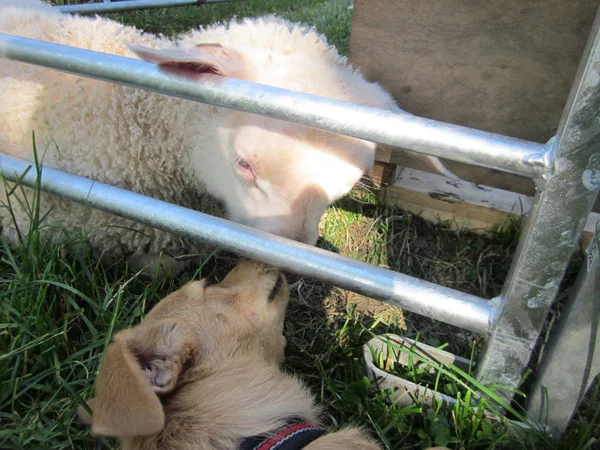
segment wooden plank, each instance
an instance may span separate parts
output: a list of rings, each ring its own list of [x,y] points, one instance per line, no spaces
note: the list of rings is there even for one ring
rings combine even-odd
[[[452,179],[418,170],[403,168],[397,168],[394,183],[385,190],[383,198],[387,204],[398,207],[431,221],[450,221],[451,225],[458,228],[466,228],[478,232],[482,232],[495,226],[503,224],[510,214],[523,216],[529,213],[533,204],[533,198],[529,196],[460,180]],[[600,213],[591,213],[587,222],[582,240],[582,246],[587,247],[593,235],[596,225],[600,220]]]
[[[395,165],[383,162],[376,162],[373,167],[366,175],[365,180],[371,185],[379,189],[383,188],[393,183],[394,178],[394,174],[396,169]]]
[[[532,196],[535,194],[535,185],[533,180],[521,176],[455,162],[442,160],[446,167],[459,178],[465,181],[475,184],[480,185],[484,184],[491,187]],[[389,162],[401,166],[428,172],[432,171],[417,160],[416,162],[409,154],[403,150],[394,150],[389,157]]]
[[[456,171],[456,166],[450,166],[452,172],[456,174],[459,179],[479,186],[483,185],[509,192],[531,196],[535,195],[535,186],[532,180],[515,175],[496,171],[496,177],[491,176],[490,170],[472,166],[464,165],[460,170]],[[423,172],[432,173],[432,169],[411,157],[411,153],[403,150],[386,147],[385,152],[376,153],[376,161],[382,161],[387,163],[396,165],[400,168],[414,169]],[[593,208],[593,212],[600,212],[600,197],[599,195]]]
[[[391,147],[383,144],[378,144],[376,149],[375,156],[375,161],[380,162],[386,163],[390,163],[391,162],[392,154],[393,152]]]

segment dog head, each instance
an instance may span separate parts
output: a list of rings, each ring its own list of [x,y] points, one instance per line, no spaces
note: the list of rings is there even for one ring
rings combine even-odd
[[[123,437],[151,435],[161,431],[166,423],[160,397],[170,393],[186,380],[186,374],[211,370],[227,359],[235,358],[240,353],[262,359],[268,364],[279,364],[283,360],[285,341],[283,334],[284,317],[289,298],[287,282],[279,271],[247,260],[235,267],[220,284],[207,287],[204,281],[190,282],[158,303],[138,326],[117,333],[108,348],[101,365],[96,382],[96,397],[88,402],[92,415],[80,408],[80,417],[89,424],[96,435]]]

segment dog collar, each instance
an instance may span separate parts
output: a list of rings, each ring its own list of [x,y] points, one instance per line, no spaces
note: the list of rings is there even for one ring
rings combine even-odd
[[[300,450],[324,434],[325,430],[316,426],[302,421],[298,419],[291,419],[286,421],[286,425],[275,432],[263,435],[246,438],[239,446],[237,450]]]

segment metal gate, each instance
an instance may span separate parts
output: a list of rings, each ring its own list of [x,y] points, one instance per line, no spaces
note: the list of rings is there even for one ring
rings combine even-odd
[[[83,15],[88,15],[108,13],[121,13],[131,11],[149,9],[155,9],[169,7],[177,7],[203,5],[232,2],[241,0],[111,0],[105,0],[101,3],[91,3],[56,6],[56,9],[64,13]]]
[[[345,257],[234,223],[49,168],[44,168],[40,189],[77,202],[188,237],[203,240],[236,253],[336,285],[341,287],[483,335],[487,340],[476,372],[481,382],[518,386],[550,307],[600,188],[600,15],[597,15],[562,117],[556,136],[545,145],[417,117],[404,113],[387,111],[234,79],[226,79],[217,86],[170,78],[153,65],[137,60],[8,35],[0,33],[0,56],[87,77],[140,88],[168,95],[270,117],[431,155],[530,177],[535,180],[537,188],[533,209],[528,217],[507,279],[499,297],[487,300]],[[0,162],[5,178],[35,187],[37,173],[31,169],[31,163],[0,154]],[[119,3],[145,3],[140,0]]]

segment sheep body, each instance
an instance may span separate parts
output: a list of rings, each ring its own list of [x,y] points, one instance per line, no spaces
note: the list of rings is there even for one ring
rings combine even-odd
[[[80,77],[26,64],[4,60],[0,66],[0,147],[2,152],[32,161],[32,132],[45,165],[183,206],[221,216],[227,211],[235,220],[284,235],[287,228],[293,228],[293,210],[283,229],[271,229],[263,222],[244,219],[243,204],[235,203],[229,185],[237,183],[226,166],[231,136],[228,132],[245,120],[241,113],[132,88]],[[394,103],[378,85],[364,81],[323,37],[313,30],[272,16],[212,26],[179,37],[177,45],[192,48],[199,43],[216,43],[237,49],[253,62],[251,81],[386,108]],[[34,0],[0,0],[0,32],[128,57],[135,57],[128,46],[132,44],[154,49],[174,46],[173,42],[164,37],[144,33],[135,28],[101,17],[83,17],[61,14],[48,5]],[[42,193],[42,215],[49,211],[47,233],[56,235],[59,229],[85,232],[93,247],[108,257],[123,252],[132,257],[165,253],[173,255],[202,251],[201,247],[177,236]],[[338,139],[341,147],[353,141],[348,155],[361,163],[344,163],[355,178],[369,168],[373,161],[374,144],[299,127],[287,129],[271,119],[257,128],[283,127],[282,135],[298,134],[322,147],[333,139]],[[16,241],[17,233],[11,216],[3,211],[0,216],[4,235]],[[17,226],[23,231],[29,227],[29,215],[12,201]],[[350,189],[345,184],[339,193],[325,195],[327,204]],[[315,170],[316,162],[310,162],[306,171]],[[302,70],[282,70],[290,66],[306,68]],[[302,203],[301,208],[310,208],[311,200]],[[285,211],[299,207],[283,205]],[[321,204],[318,215],[325,209]]]
[[[201,184],[192,182],[182,168],[183,154],[171,150],[181,147],[184,137],[169,130],[186,128],[181,124],[192,115],[206,119],[208,128],[211,116],[216,116],[214,108],[139,90],[70,75],[27,64],[3,61],[0,67],[0,101],[3,111],[0,115],[0,148],[9,155],[32,160],[32,130],[35,134],[38,152],[43,155],[44,164],[69,172],[185,206],[222,216],[222,211],[217,202],[207,196]],[[42,193],[42,215],[51,210],[47,223],[59,226],[46,230],[55,236],[62,229],[85,232],[93,248],[103,251],[106,258],[113,259],[122,250],[142,254],[196,252],[198,248],[180,237]],[[59,14],[44,4],[39,9],[3,8],[0,18],[0,31],[11,34],[120,55],[132,56],[125,42],[156,46],[164,40],[103,18],[85,18]],[[17,231],[9,214],[2,213],[3,234],[14,242],[17,238]],[[12,201],[13,208],[20,230],[28,230],[29,214]]]

